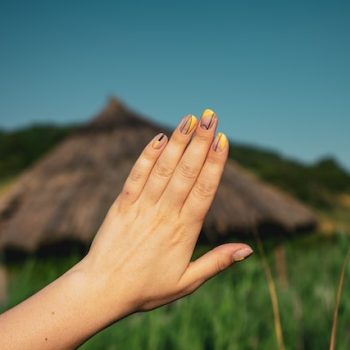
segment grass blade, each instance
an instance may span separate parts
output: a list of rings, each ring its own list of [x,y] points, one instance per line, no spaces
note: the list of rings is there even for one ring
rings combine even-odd
[[[350,246],[344,259],[339,279],[336,297],[335,310],[334,308],[333,320],[331,336],[330,343],[330,350],[335,350],[336,340],[337,324],[339,307],[343,288],[344,282],[344,278],[346,269],[350,256]]]
[[[274,327],[278,346],[278,350],[285,350],[284,344],[282,328],[278,303],[278,299],[277,295],[276,288],[270,267],[267,260],[263,245],[258,231],[255,227],[253,231],[255,237],[258,249],[260,255],[262,260],[263,270],[267,280],[272,306],[274,318]]]

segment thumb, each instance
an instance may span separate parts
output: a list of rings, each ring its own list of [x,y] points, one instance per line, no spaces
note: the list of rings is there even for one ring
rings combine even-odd
[[[253,252],[252,248],[246,244],[238,243],[229,243],[216,247],[196,260],[190,263],[187,269],[181,279],[185,290],[191,292],[198,288],[202,284],[209,279],[230,266],[235,262],[244,260],[250,256]]]

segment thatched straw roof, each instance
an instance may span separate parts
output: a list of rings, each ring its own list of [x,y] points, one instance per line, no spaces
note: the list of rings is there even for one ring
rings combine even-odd
[[[124,181],[136,158],[147,143],[158,131],[170,131],[126,110],[117,100],[112,100],[103,112],[84,127],[72,135],[27,170],[0,200],[0,248],[9,247],[27,250],[34,250],[41,246],[64,240],[75,240],[85,243],[90,243],[111,204],[121,189]],[[316,226],[316,219],[312,212],[294,199],[278,190],[262,182],[230,160],[226,168],[218,193],[204,227],[205,236],[211,240],[234,233],[247,233],[255,226],[273,231],[293,232]]]

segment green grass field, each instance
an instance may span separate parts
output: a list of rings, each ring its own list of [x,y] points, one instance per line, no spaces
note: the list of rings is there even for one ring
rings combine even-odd
[[[257,253],[246,261],[236,265],[210,281],[193,295],[170,305],[148,313],[135,314],[110,327],[94,337],[80,348],[84,349],[140,349],[144,350],[169,349],[214,349],[218,350],[277,349],[271,303],[266,280],[262,269],[261,258]],[[340,271],[349,243],[347,236],[334,236],[310,235],[285,242],[288,288],[282,291],[277,274],[273,242],[265,243],[265,248],[277,287],[284,339],[286,349],[327,349],[329,344],[337,285]],[[60,275],[79,259],[77,252],[65,257],[45,259],[37,257],[31,257],[9,265],[10,278],[8,307],[21,301]],[[344,289],[339,311],[337,342],[337,350],[350,349],[350,301],[348,297],[350,289],[350,266],[346,270]],[[196,254],[205,249],[203,246]]]
[[[267,256],[277,288],[285,347],[289,350],[328,349],[330,338],[337,286],[342,265],[350,243],[350,236],[333,234],[333,232],[350,232],[350,174],[341,167],[336,160],[327,158],[313,164],[304,164],[283,157],[277,153],[251,146],[234,144],[231,150],[231,157],[264,180],[281,188],[313,207],[321,217],[321,231],[328,234],[309,235],[284,242],[287,270],[286,275],[288,287],[283,289],[277,267],[281,263],[275,261],[274,242],[264,242]],[[108,328],[83,345],[82,349],[101,349],[152,350],[163,349],[190,350],[277,349],[270,295],[260,255],[256,254],[247,261],[236,265],[210,281],[192,296],[149,313],[133,315]],[[14,182],[16,176],[67,136],[75,128],[70,126],[36,126],[11,132],[0,131],[0,197]],[[78,252],[64,257],[28,257],[19,261],[7,263],[10,278],[8,304],[0,312],[20,302],[56,278],[80,259]],[[343,293],[339,310],[337,341],[336,350],[350,349],[350,267],[347,265]],[[199,254],[206,248],[202,247],[195,254]]]

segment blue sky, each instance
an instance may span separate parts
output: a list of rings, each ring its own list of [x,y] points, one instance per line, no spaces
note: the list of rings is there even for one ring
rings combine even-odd
[[[0,1],[0,127],[10,129],[36,122],[56,121],[61,123],[86,120],[99,110],[110,95],[118,96],[134,109],[162,123],[174,126],[182,115],[189,113],[199,115],[202,109],[208,107],[215,109],[221,120],[220,129],[226,132],[232,140],[242,141],[275,149],[286,155],[306,161],[313,161],[324,155],[334,155],[350,169],[350,1],[322,1],[252,0],[230,1],[71,1]]]

